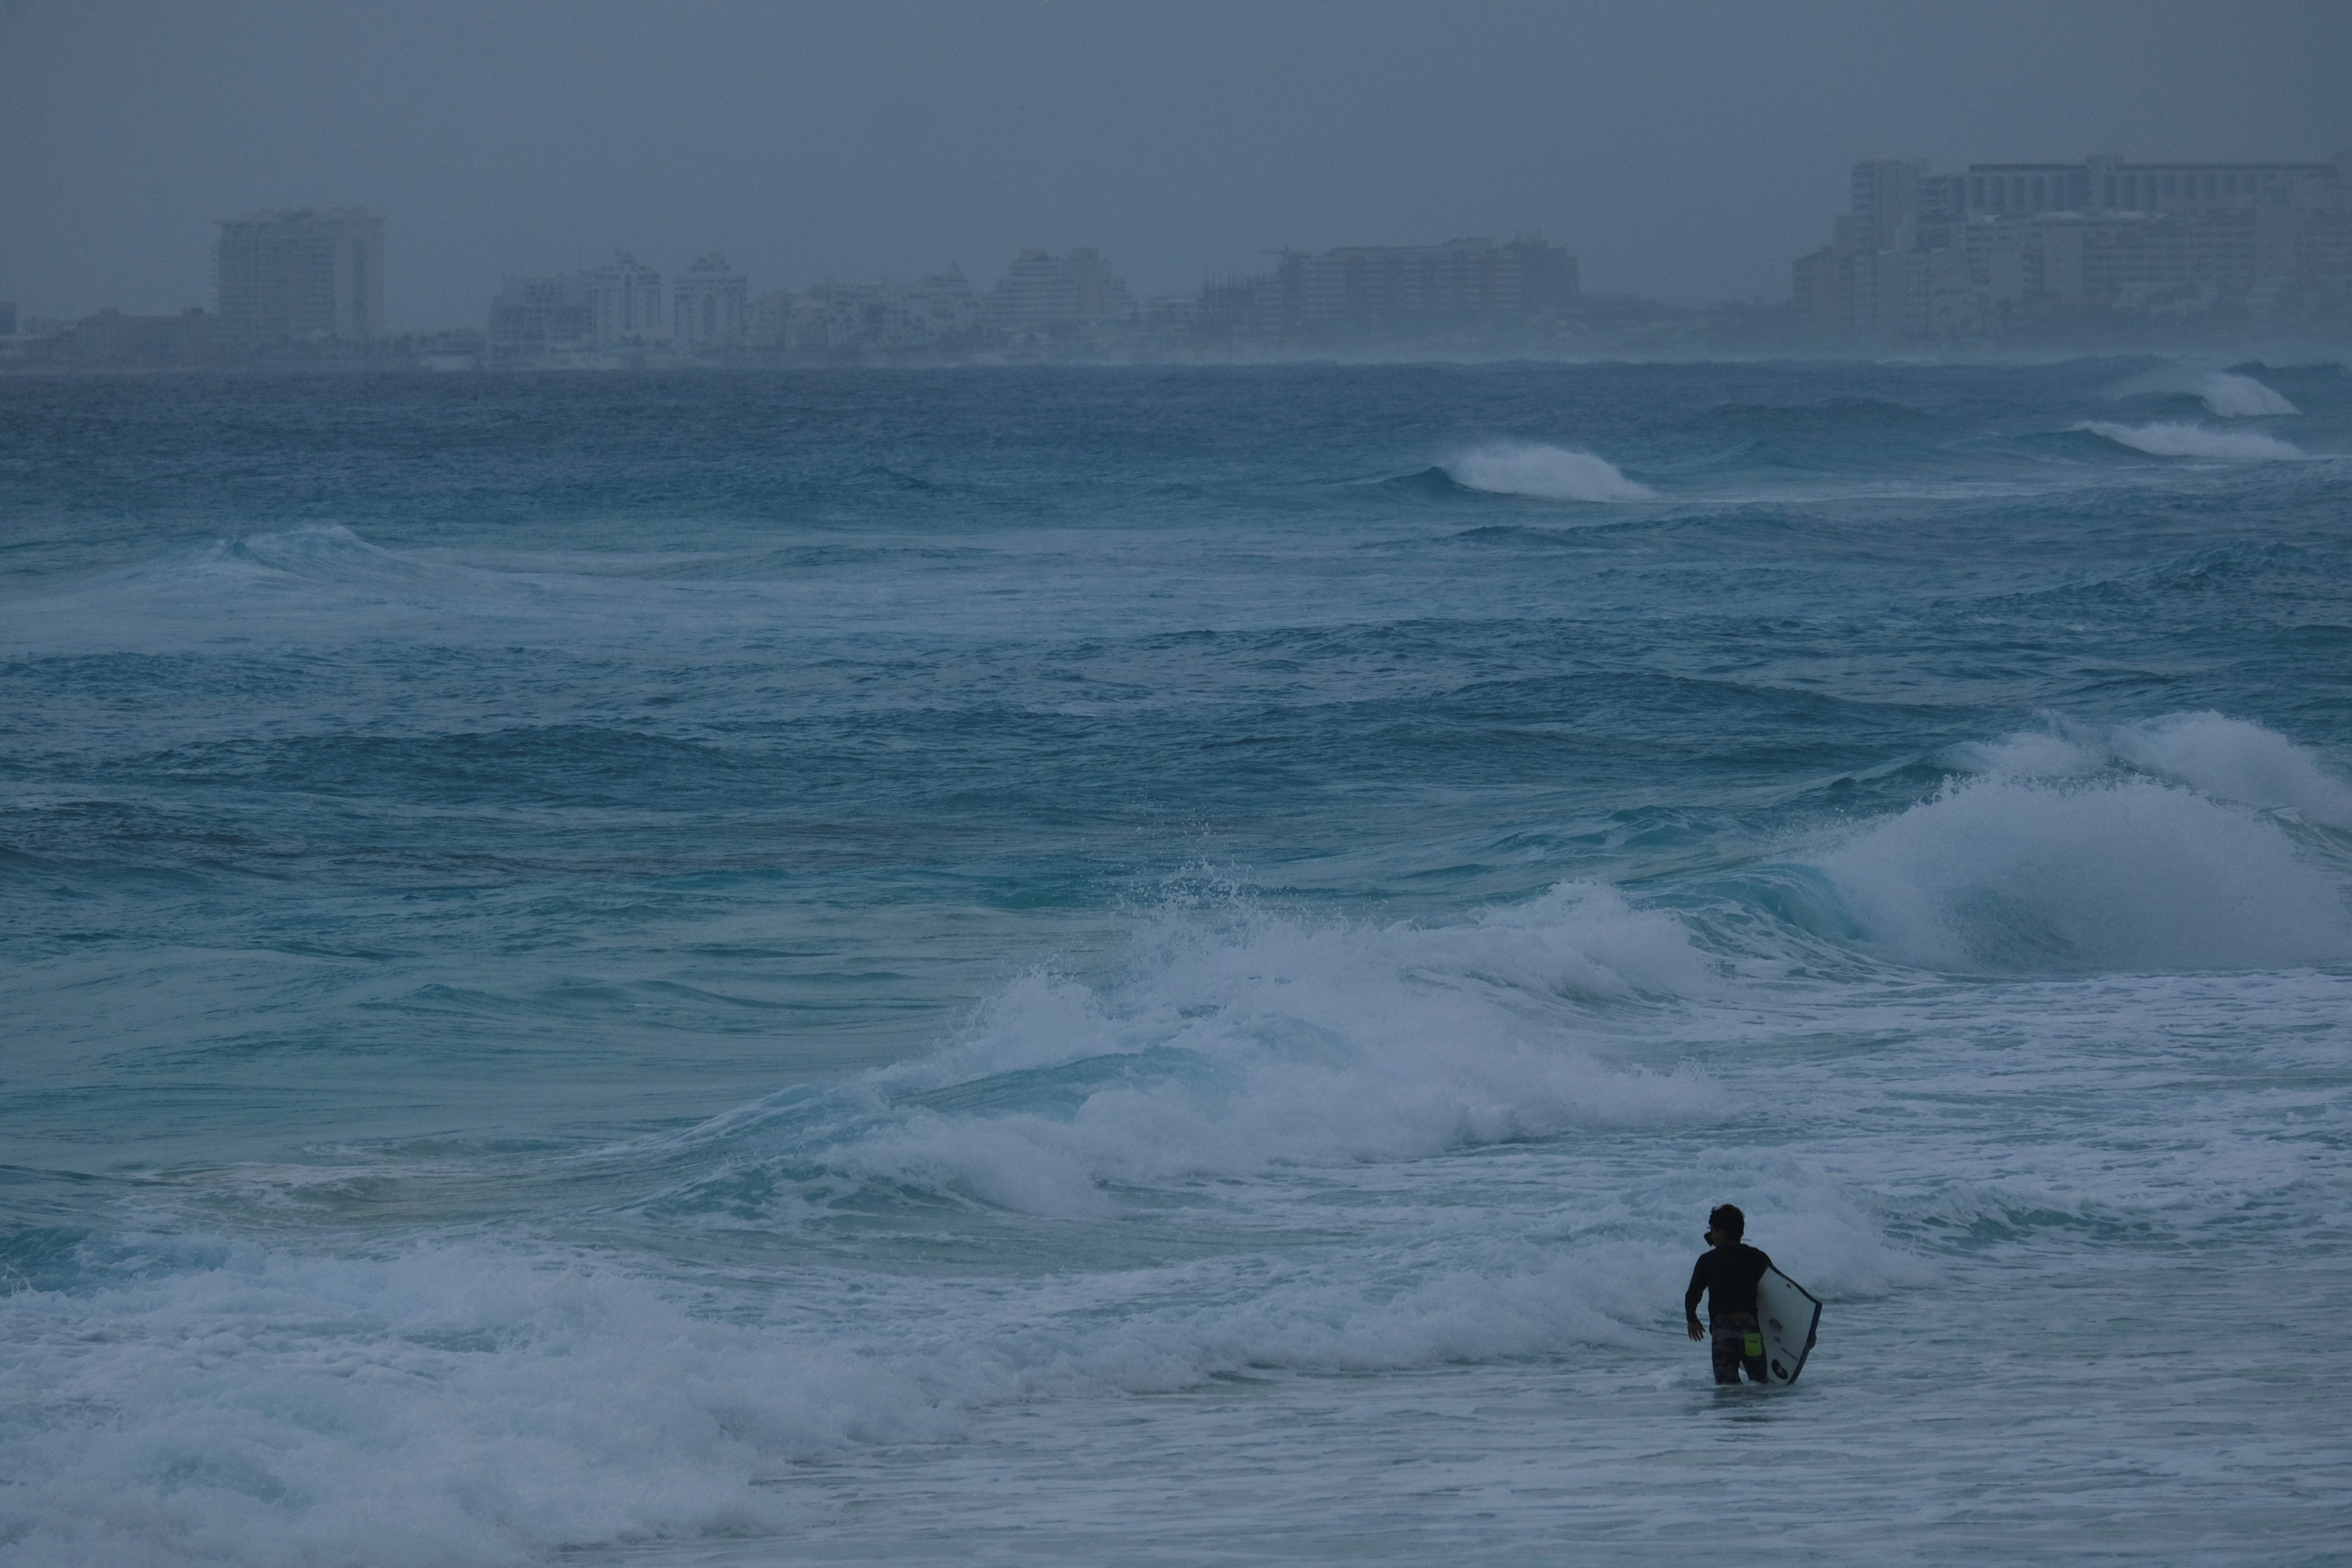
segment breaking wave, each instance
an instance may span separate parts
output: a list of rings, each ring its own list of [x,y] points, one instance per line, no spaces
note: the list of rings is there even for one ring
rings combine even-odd
[[[89,1246],[73,1289],[22,1289],[5,1298],[11,1345],[0,1394],[29,1415],[0,1451],[19,1489],[0,1489],[0,1556],[46,1563],[483,1564],[541,1561],[571,1546],[793,1531],[812,1501],[772,1480],[789,1465],[866,1445],[957,1441],[1014,1402],[1191,1388],[1224,1374],[1410,1368],[1645,1343],[1689,1264],[1633,1194],[1555,1219],[1542,1207],[1481,1214],[1391,1190],[1403,1163],[1475,1146],[1494,1184],[1515,1142],[1707,1127],[1745,1111],[1708,1073],[1642,1065],[1700,1014],[1709,1034],[1748,1028],[1755,995],[1712,951],[1699,915],[1637,904],[1610,886],[1568,881],[1534,899],[1443,922],[1318,922],[1228,902],[1171,907],[1112,979],[1021,976],[940,1051],[825,1089],[795,1090],[594,1155],[631,1186],[597,1223],[792,1248],[774,1295],[714,1311],[705,1278],[652,1279],[596,1249],[528,1239],[409,1237],[366,1256],[320,1256],[188,1234]],[[2006,973],[2275,965],[2352,957],[2341,890],[2267,812],[2352,822],[2352,794],[2315,755],[2259,725],[2193,712],[2133,725],[2024,732],[1963,751],[1975,777],[1850,836],[1815,864],[1866,951],[1907,965]],[[1121,1263],[1028,1278],[825,1265],[847,1227],[900,1237],[953,1206],[965,1237],[974,1213],[1118,1248],[1130,1226],[1248,1226],[1245,1242],[1194,1250],[1156,1230]],[[1748,1177],[1821,1289],[1867,1295],[1908,1269],[1875,1215],[1777,1166]],[[2050,1205],[1989,1187],[1938,1199],[2014,1228]],[[1725,1175],[1714,1165],[1665,1196],[1688,1209]]]
[[[2117,398],[2147,396],[2198,399],[2213,417],[2247,418],[2294,416],[2301,410],[2270,385],[2241,372],[2204,371],[2175,365],[2135,376],[2112,390],[2109,395]]]
[[[2117,771],[2135,771],[2185,784],[2210,796],[2265,810],[2292,810],[2310,821],[2352,830],[2352,786],[2334,776],[2309,750],[2261,725],[2208,711],[2175,714],[2149,721],[2102,727],[2053,721],[2047,727],[1956,749],[1950,760],[1971,772],[2030,779],[2078,779]]]
[[[763,1484],[793,1463],[865,1445],[954,1441],[992,1407],[1034,1399],[1177,1390],[1245,1370],[1377,1371],[1641,1343],[1688,1266],[1681,1247],[1585,1214],[1574,1237],[1392,1205],[1339,1247],[1143,1248],[1132,1263],[1021,1281],[827,1266],[810,1249],[760,1307],[713,1313],[705,1281],[654,1280],[590,1247],[417,1237],[373,1256],[310,1256],[245,1241],[135,1237],[88,1247],[73,1290],[25,1289],[5,1300],[13,1355],[0,1373],[0,1395],[28,1413],[0,1462],[35,1485],[0,1498],[0,1548],[44,1563],[481,1564],[535,1562],[569,1545],[791,1530],[803,1496]],[[1113,1237],[1106,1224],[1222,1205],[1269,1237],[1342,1234],[1316,1196],[1349,1186],[1349,1171],[1573,1130],[1704,1124],[1737,1111],[1705,1075],[1609,1065],[1581,1047],[1583,1025],[1714,983],[1678,918],[1633,909],[1610,889],[1576,885],[1449,925],[1322,928],[1260,913],[1176,913],[1147,932],[1127,979],[1091,986],[1039,973],[1016,981],[946,1050],[829,1090],[792,1090],[699,1125],[579,1157],[580,1183],[617,1178],[648,1194],[614,1209],[668,1237],[802,1237],[812,1249],[845,1226],[950,1213]],[[1869,1290],[1895,1262],[1866,1215],[1809,1215],[1815,1278]],[[1287,1166],[1316,1169],[1305,1195],[1255,1179]]]
[[[2196,391],[2210,414],[2218,417],[2234,418],[2292,416],[2300,412],[2295,405],[2273,389],[2250,376],[2219,371],[2203,376]]]
[[[2277,823],[2188,789],[2141,777],[2097,782],[2042,781],[1996,773],[1960,783],[1891,820],[1872,826],[1818,862],[1872,951],[1901,963],[1949,972],[2025,973],[2292,967],[2352,959],[2352,920],[2336,880],[2302,854]]]
[[[2216,430],[2178,422],[2159,422],[2136,427],[2103,421],[2086,421],[2074,427],[2151,457],[2196,458],[2247,461],[2297,459],[2308,456],[2291,443],[2260,432]]]
[[[1483,445],[1444,464],[1445,471],[1464,487],[1493,493],[1520,495],[1547,500],[1596,502],[1633,501],[1655,499],[1656,491],[1627,478],[1613,465],[1594,454],[1542,444],[1511,442]]]
[[[1251,911],[1229,928],[1175,913],[1148,930],[1127,980],[1097,987],[1041,972],[1008,986],[950,1048],[866,1079],[859,1098],[827,1108],[790,1094],[712,1122],[695,1141],[720,1143],[777,1176],[762,1189],[785,1194],[845,1179],[864,1189],[912,1188],[1033,1215],[1099,1219],[1118,1211],[1112,1190],[1162,1187],[1200,1178],[1246,1179],[1276,1169],[1428,1158],[1454,1148],[1551,1136],[1574,1128],[1675,1124],[1723,1115],[1721,1096],[1705,1079],[1610,1064],[1594,1056],[1594,1031],[1608,1016],[1713,991],[1717,977],[1676,915],[1633,909],[1612,888],[1568,883],[1542,898],[1451,925],[1328,926]],[[724,1207],[739,1179],[731,1168],[712,1189],[680,1192],[667,1201],[688,1212]]]

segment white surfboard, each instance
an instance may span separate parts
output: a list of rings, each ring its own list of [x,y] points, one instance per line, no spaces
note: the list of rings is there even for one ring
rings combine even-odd
[[[1776,1386],[1794,1383],[1815,1341],[1822,1304],[1775,1268],[1768,1268],[1759,1281],[1757,1300],[1769,1382]]]

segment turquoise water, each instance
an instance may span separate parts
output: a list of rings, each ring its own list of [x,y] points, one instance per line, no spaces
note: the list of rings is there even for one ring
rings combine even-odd
[[[383,380],[5,379],[0,404],[0,1563],[264,1564],[1678,1561],[2326,1563],[2340,1555],[2352,1376],[2336,1345],[2352,1260],[2352,374],[2105,360],[2051,365],[1507,365]],[[1678,1311],[1707,1207],[1723,1200],[1826,1306],[1821,1349],[1794,1389],[1718,1394]]]

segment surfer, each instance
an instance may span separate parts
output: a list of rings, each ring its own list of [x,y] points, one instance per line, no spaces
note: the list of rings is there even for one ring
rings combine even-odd
[[[1711,1211],[1706,1237],[1712,1249],[1698,1258],[1685,1296],[1686,1329],[1692,1342],[1706,1337],[1696,1310],[1702,1296],[1708,1296],[1714,1377],[1717,1384],[1738,1384],[1743,1367],[1749,1382],[1761,1384],[1767,1381],[1765,1349],[1758,1312],[1758,1284],[1772,1262],[1765,1253],[1744,1244],[1744,1212],[1728,1203]]]

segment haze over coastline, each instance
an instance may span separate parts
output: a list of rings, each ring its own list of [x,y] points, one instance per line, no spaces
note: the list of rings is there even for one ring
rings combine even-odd
[[[709,249],[772,285],[926,274],[959,261],[980,281],[1024,247],[1097,246],[1149,296],[1264,264],[1264,251],[1538,232],[1582,258],[1585,288],[1685,303],[1789,297],[1789,265],[1846,204],[1848,170],[1865,158],[2045,159],[2120,149],[2143,159],[2323,158],[2352,146],[2340,62],[2352,56],[2352,16],[2335,5],[2138,4],[1808,6],[1303,4],[1102,7],[1030,0],[987,6],[697,6],[682,12],[617,5],[94,6],[10,0],[0,37],[16,76],[0,103],[0,292],[26,313],[73,319],[106,305],[152,314],[206,302],[215,221],[252,208],[357,204],[394,216],[399,239],[386,315],[394,331],[479,324],[496,278],[559,271],[625,248],[676,269]]]

